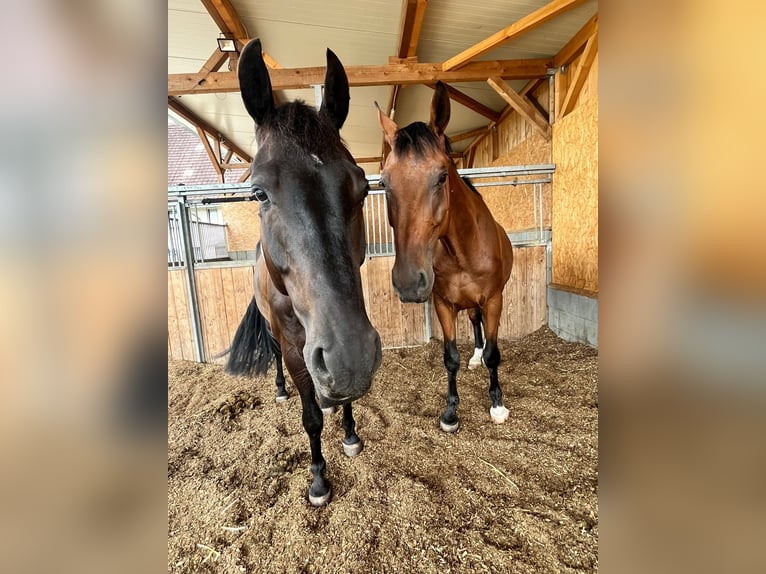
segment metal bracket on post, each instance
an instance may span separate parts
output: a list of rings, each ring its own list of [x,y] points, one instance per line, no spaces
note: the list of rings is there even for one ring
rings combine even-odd
[[[323,84],[313,84],[312,87],[314,89],[315,101],[315,106],[318,111],[321,107],[323,96]]]
[[[194,256],[189,219],[189,209],[183,197],[178,197],[178,209],[181,226],[185,263],[185,274],[190,314],[192,325],[192,335],[196,358],[198,362],[206,362],[204,350],[200,316],[194,271]]]

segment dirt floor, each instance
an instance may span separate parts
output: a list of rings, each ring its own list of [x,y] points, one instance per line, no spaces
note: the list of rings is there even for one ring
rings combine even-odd
[[[382,364],[369,394],[353,405],[358,434],[366,445],[360,456],[350,460],[342,452],[341,410],[324,421],[323,450],[333,497],[328,507],[312,508],[306,498],[310,481],[308,440],[302,428],[300,402],[288,378],[289,401],[277,405],[274,400],[274,367],[266,378],[251,380],[225,375],[219,365],[169,361],[168,466],[168,572],[390,573],[527,572],[595,572],[598,564],[598,396],[597,352],[586,346],[561,341],[546,327],[518,341],[501,343],[500,381],[511,417],[503,426],[491,423],[489,416],[487,369],[466,370],[472,344],[459,344],[462,366],[458,374],[460,430],[453,435],[440,431],[438,419],[445,405],[446,381],[440,341],[417,348],[384,351]]]

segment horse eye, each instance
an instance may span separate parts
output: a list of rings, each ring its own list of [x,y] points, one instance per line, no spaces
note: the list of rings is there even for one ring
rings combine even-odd
[[[258,187],[253,187],[252,190],[253,195],[258,201],[262,203],[268,201],[268,196],[266,192],[262,188]]]
[[[447,179],[448,175],[447,172],[442,172],[439,177],[438,184],[441,185],[445,183]]]

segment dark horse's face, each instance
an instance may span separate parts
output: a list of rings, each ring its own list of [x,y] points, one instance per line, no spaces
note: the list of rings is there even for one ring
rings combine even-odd
[[[428,299],[434,283],[433,260],[434,250],[439,239],[445,232],[448,224],[451,182],[450,170],[451,164],[443,132],[450,115],[449,98],[445,86],[438,82],[432,102],[430,124],[416,122],[401,129],[379,109],[379,123],[391,148],[381,172],[381,183],[386,190],[389,222],[394,231],[396,256],[392,274],[393,285],[402,302],[423,302]]]
[[[262,60],[260,42],[251,42],[244,50],[239,62],[240,87],[246,108],[257,124],[256,137],[258,148],[251,167],[251,188],[260,205],[262,250],[269,273],[276,288],[290,299],[293,311],[305,333],[303,356],[319,397],[328,405],[357,399],[368,391],[381,359],[380,338],[368,319],[365,309],[359,268],[365,259],[363,203],[368,191],[368,182],[341,140],[339,132],[348,112],[349,92],[346,74],[336,56],[328,50],[324,100],[319,113],[301,102],[291,102],[275,108],[268,72]]]

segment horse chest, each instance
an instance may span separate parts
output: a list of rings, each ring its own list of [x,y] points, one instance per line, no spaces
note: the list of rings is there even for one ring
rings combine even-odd
[[[439,271],[435,268],[434,291],[443,299],[451,304],[457,309],[465,309],[483,305],[488,297],[487,287],[471,273],[458,269],[452,269],[449,273],[444,270]]]

